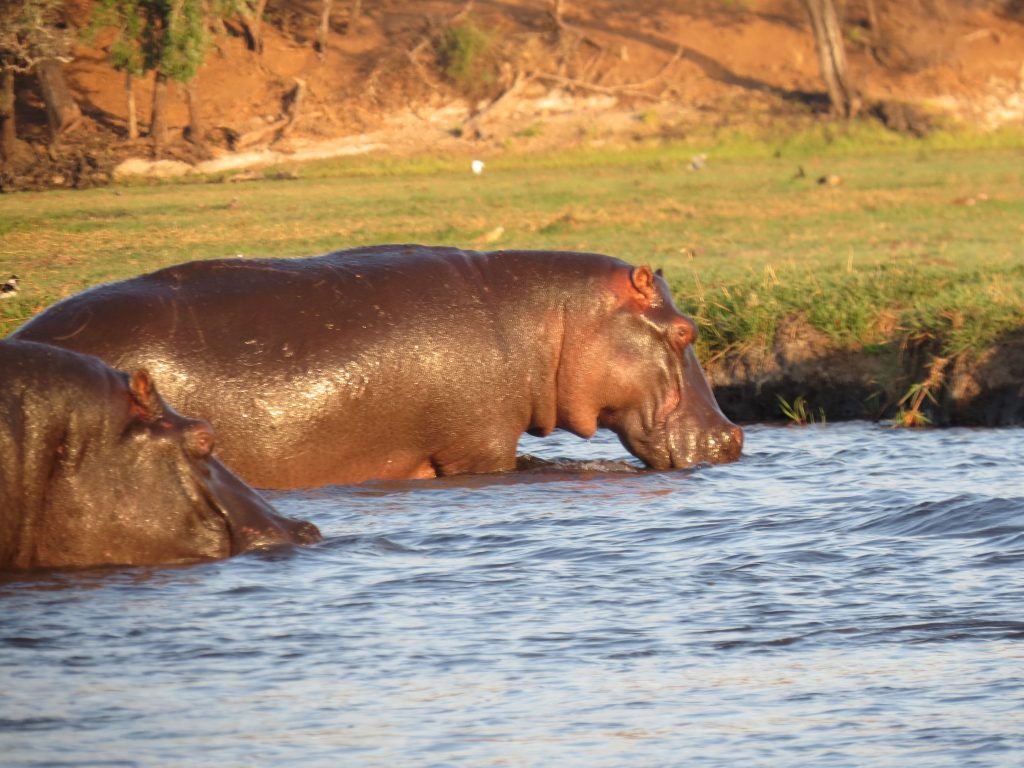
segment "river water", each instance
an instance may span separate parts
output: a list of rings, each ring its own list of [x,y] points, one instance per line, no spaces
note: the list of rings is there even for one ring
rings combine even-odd
[[[0,764],[7,766],[292,766],[737,766],[850,765],[951,766],[1024,764],[1024,429],[911,431],[853,423],[803,428],[751,427],[743,459],[737,464],[666,473],[548,472],[329,488],[271,496],[281,511],[317,522],[327,540],[315,547],[179,568],[97,570],[0,582]],[[524,450],[547,457],[622,458],[625,454],[611,434],[587,443],[567,435],[524,442]]]

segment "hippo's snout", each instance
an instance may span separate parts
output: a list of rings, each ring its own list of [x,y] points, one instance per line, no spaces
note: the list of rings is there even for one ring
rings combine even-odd
[[[299,544],[314,544],[320,542],[323,538],[321,532],[314,524],[307,521],[292,520],[288,520],[288,531],[291,537],[291,542]]]
[[[717,463],[722,463],[731,462],[736,460],[741,456],[744,440],[744,433],[742,429],[735,424],[729,423],[721,432],[719,436],[720,450],[720,458]]]
[[[686,468],[705,463],[716,464],[729,463],[737,460],[741,455],[744,439],[743,429],[726,419],[724,424],[709,428],[682,430],[670,436],[669,447],[669,455],[671,468]]]

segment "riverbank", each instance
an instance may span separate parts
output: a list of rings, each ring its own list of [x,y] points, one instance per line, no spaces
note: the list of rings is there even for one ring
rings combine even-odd
[[[190,178],[190,183],[122,184],[89,190],[30,193],[0,197],[0,275],[19,274],[22,290],[0,303],[0,334],[5,334],[50,303],[92,285],[194,258],[308,255],[368,243],[412,241],[480,249],[531,248],[599,251],[664,268],[681,309],[695,316],[703,329],[699,350],[725,409],[739,420],[889,418],[912,411],[937,424],[1024,424],[1024,177],[1020,134],[933,134],[926,140],[906,138],[870,125],[818,125],[785,133],[716,131],[680,138],[655,137],[613,146],[596,141],[571,151],[536,153],[494,150],[479,159],[465,149],[405,158],[371,155]],[[483,173],[471,172],[472,159],[484,160]]]

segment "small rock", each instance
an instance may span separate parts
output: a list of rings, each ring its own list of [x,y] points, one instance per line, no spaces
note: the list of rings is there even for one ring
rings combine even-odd
[[[504,235],[504,227],[499,225],[485,234],[478,238],[478,242],[487,244],[496,242],[498,240]]]

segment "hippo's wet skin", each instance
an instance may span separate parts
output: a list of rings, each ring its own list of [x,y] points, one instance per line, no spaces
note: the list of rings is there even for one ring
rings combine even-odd
[[[0,569],[127,564],[165,564],[217,558],[282,544],[318,541],[320,533],[310,524],[283,518],[211,455],[214,434],[207,423],[182,417],[164,403],[144,370],[129,375],[113,370],[97,358],[35,343],[0,341]]]
[[[218,428],[220,456],[246,480],[260,487],[290,487],[507,470],[516,467],[515,449],[522,432],[545,436],[558,426],[587,438],[601,425],[616,431],[626,448],[650,466],[661,469],[737,459],[743,433],[721,414],[692,348],[696,327],[674,307],[665,281],[649,269],[598,254],[518,251],[486,253],[418,246],[377,246],[302,259],[220,260],[187,263],[123,282],[97,287],[55,305],[18,330],[16,337],[47,342],[98,355],[118,368],[148,367],[173,405],[210,421]]]

